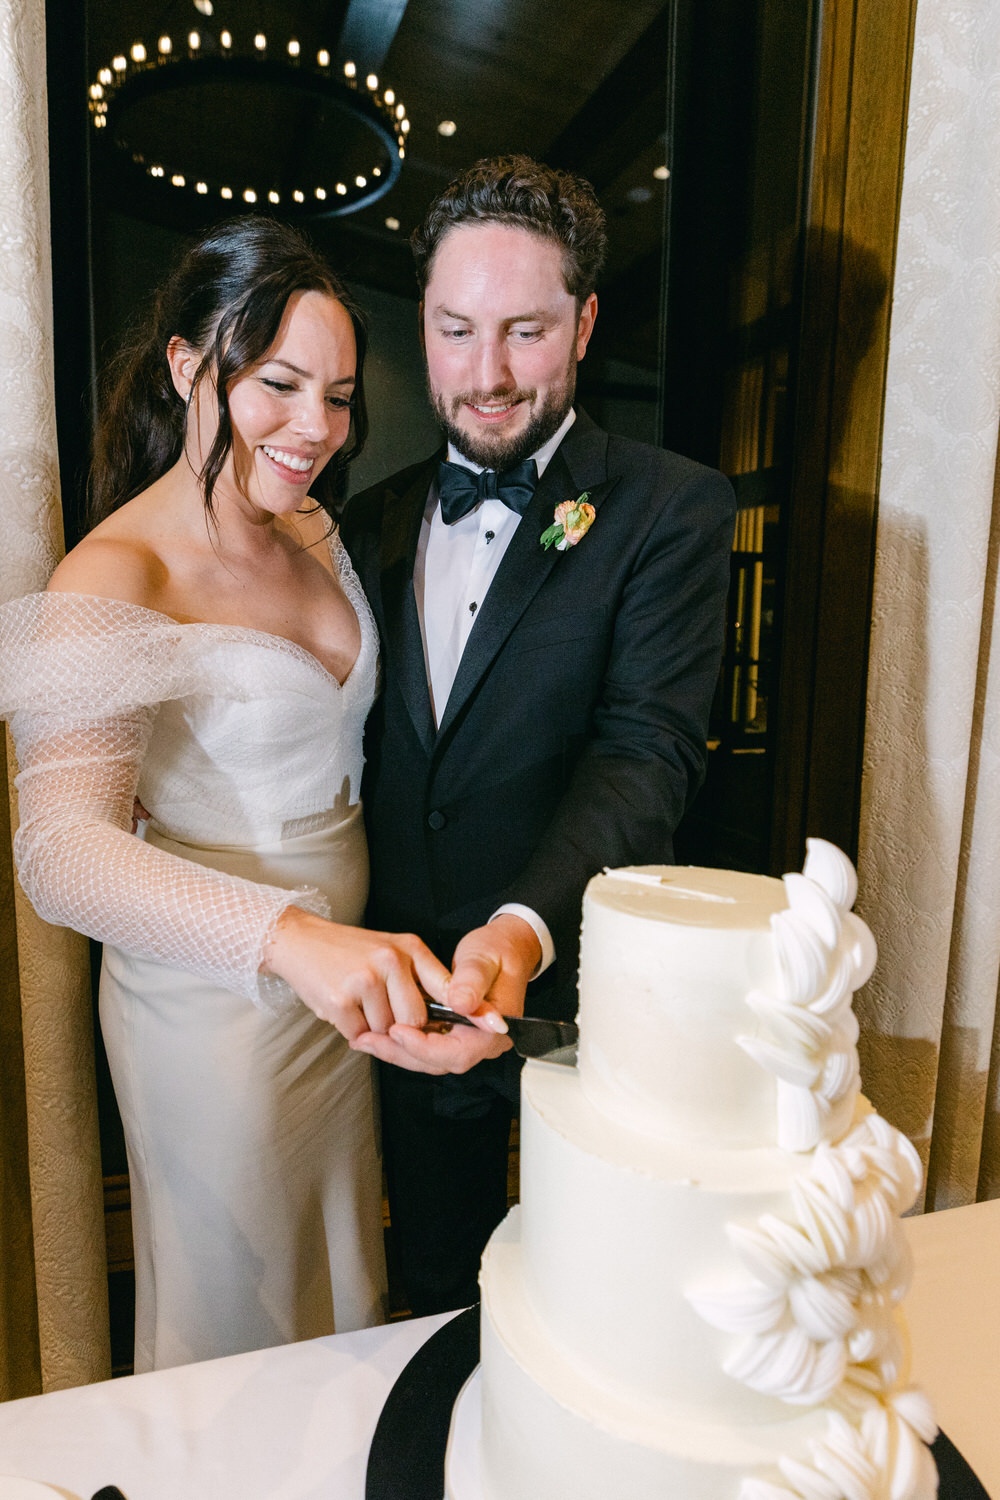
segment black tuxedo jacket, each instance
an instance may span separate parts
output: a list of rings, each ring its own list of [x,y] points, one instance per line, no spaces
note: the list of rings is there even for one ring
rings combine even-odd
[[[555,941],[556,963],[528,992],[531,1013],[574,1015],[581,899],[588,879],[605,866],[671,861],[673,830],[704,775],[708,715],[719,668],[734,516],[733,491],[724,476],[675,454],[608,435],[581,412],[546,469],[475,620],[439,729],[434,728],[413,586],[413,556],[439,453],[351,499],[340,530],[379,624],[384,686],[367,725],[364,797],[372,867],[369,923],[378,929],[415,931],[448,963],[462,934],[482,924],[505,901],[522,902],[543,916]],[[539,541],[558,504],[586,491],[598,514],[589,532],[567,551],[543,550]]]

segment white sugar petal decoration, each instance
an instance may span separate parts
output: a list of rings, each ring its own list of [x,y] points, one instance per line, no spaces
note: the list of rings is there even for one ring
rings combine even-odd
[[[792,1327],[786,1332],[745,1339],[732,1351],[722,1365],[726,1373],[756,1391],[788,1400],[793,1396],[810,1390],[816,1355],[815,1346],[801,1330]]]
[[[815,1470],[792,1458],[779,1458],[778,1465],[782,1473],[795,1487],[796,1494],[804,1500],[843,1500],[842,1492],[835,1483]]]
[[[786,1039],[793,1041],[812,1051],[818,1050],[828,1043],[833,1033],[834,1020],[816,1010],[815,1006],[804,1007],[780,1001],[762,991],[751,991],[746,996],[745,1002],[754,1013],[767,1022],[773,1030]]]
[[[821,994],[809,1002],[809,1010],[818,1015],[827,1015],[848,1004],[853,991],[853,980],[856,967],[854,957],[850,952],[839,952],[835,957],[833,970],[827,986]]]
[[[784,1291],[767,1287],[758,1281],[746,1281],[731,1288],[700,1292],[696,1290],[686,1292],[687,1300],[707,1323],[722,1331],[744,1335],[768,1333],[774,1329],[784,1313],[787,1305]]]
[[[791,1404],[812,1404],[828,1400],[844,1380],[848,1362],[846,1345],[843,1340],[833,1340],[814,1346],[815,1356],[808,1388],[804,1384],[800,1392],[785,1395],[784,1399]]]
[[[833,1277],[806,1277],[792,1283],[788,1292],[788,1305],[797,1324],[812,1338],[820,1342],[846,1337],[854,1327],[857,1317],[851,1290],[856,1294],[857,1288],[838,1284]]]
[[[843,1098],[830,1104],[830,1112],[824,1127],[824,1140],[831,1142],[839,1141],[848,1129],[855,1113],[860,1095],[860,1075],[858,1080]]]
[[[782,1253],[769,1237],[758,1228],[750,1228],[731,1223],[726,1226],[727,1235],[746,1267],[765,1284],[773,1288],[784,1290],[793,1274],[786,1255]]]
[[[793,1003],[806,1004],[826,985],[830,956],[830,950],[806,921],[789,909],[771,915],[772,938],[782,986],[782,998]]]
[[[816,1445],[814,1460],[817,1467],[839,1487],[839,1493],[847,1500],[871,1500],[876,1493],[879,1477],[873,1464],[857,1447],[854,1442],[842,1447],[828,1439],[826,1443]]]
[[[730,1353],[722,1365],[725,1373],[754,1389],[761,1390],[760,1381],[773,1376],[773,1365],[780,1353],[784,1335],[776,1333],[769,1335],[745,1338]]]
[[[910,1140],[903,1133],[896,1131],[897,1150],[907,1174],[907,1178],[904,1189],[905,1199],[900,1205],[900,1212],[904,1212],[911,1206],[920,1190],[923,1180],[922,1167],[918,1153]]]
[[[784,1256],[789,1267],[797,1274],[815,1274],[830,1269],[831,1263],[829,1253],[825,1244],[814,1239],[803,1226],[789,1223],[773,1214],[763,1214],[759,1220],[759,1227],[771,1240],[779,1252]]]
[[[806,1152],[816,1147],[823,1137],[823,1120],[822,1101],[807,1088],[794,1085],[778,1079],[776,1089],[777,1142],[781,1150],[792,1152]]]
[[[880,1400],[886,1387],[876,1372],[864,1366],[852,1366],[849,1369],[844,1386],[838,1394],[838,1399],[857,1408],[863,1408],[872,1398]]]
[[[847,1050],[856,1046],[860,1032],[859,1023],[853,1009],[847,1008],[837,1019],[834,1025],[833,1043],[840,1050]]]
[[[783,879],[790,910],[812,928],[828,950],[832,951],[837,946],[841,925],[841,915],[828,894],[815,882],[804,875],[792,873],[784,875]]]
[[[844,1264],[852,1241],[851,1210],[846,1211],[824,1192],[820,1185],[806,1178],[799,1178],[792,1183],[792,1195],[797,1220],[812,1244],[823,1248],[823,1262],[821,1269],[826,1270],[836,1265]]]
[[[840,1411],[828,1412],[826,1436],[824,1440],[813,1440],[809,1446],[814,1453],[820,1446],[840,1447],[847,1451],[854,1449],[861,1451],[859,1435],[855,1426]]]
[[[818,1087],[821,1096],[829,1101],[835,1101],[845,1096],[859,1079],[859,1066],[856,1052],[852,1050],[845,1052],[833,1052],[828,1055],[824,1064]]]
[[[821,887],[840,910],[845,913],[854,905],[858,888],[857,875],[851,862],[841,850],[827,841],[816,838],[807,838],[806,843],[807,852],[802,874]]]
[[[863,1412],[860,1428],[861,1435],[865,1450],[881,1474],[887,1471],[890,1459],[890,1419],[888,1410],[881,1401],[872,1401]]]
[[[793,1327],[785,1332],[746,1339],[732,1351],[723,1364],[726,1373],[762,1394],[774,1396],[792,1405],[812,1405],[828,1399],[843,1379],[847,1360],[846,1349],[841,1340],[818,1345],[800,1329]]]
[[[905,1422],[896,1422],[896,1453],[891,1472],[889,1493],[892,1500],[913,1500],[921,1469],[921,1457],[924,1450],[919,1438],[912,1428]]]
[[[854,913],[846,913],[843,920],[842,944],[846,945],[851,958],[854,971],[851,989],[858,990],[867,982],[873,972],[877,956],[877,947],[874,936],[865,922]]]
[[[824,1143],[817,1149],[810,1171],[811,1186],[814,1190],[822,1190],[844,1213],[853,1211],[856,1199],[855,1186],[843,1160],[843,1152]]]
[[[852,1258],[860,1267],[881,1258],[887,1246],[892,1243],[897,1223],[896,1217],[882,1192],[876,1190],[865,1200],[860,1202],[854,1220],[854,1248]]]
[[[862,1293],[865,1282],[865,1273],[855,1269],[837,1268],[826,1274],[824,1281],[843,1290],[851,1299],[854,1304],[859,1305],[862,1299]]]
[[[797,1052],[786,1049],[776,1044],[746,1036],[737,1037],[737,1043],[752,1059],[784,1081],[801,1088],[809,1088],[819,1076],[820,1064],[815,1060],[802,1055],[801,1051]]]
[[[909,1387],[891,1395],[891,1405],[900,1418],[907,1423],[925,1443],[932,1443],[937,1434],[938,1429],[930,1402],[922,1391],[914,1387]]]

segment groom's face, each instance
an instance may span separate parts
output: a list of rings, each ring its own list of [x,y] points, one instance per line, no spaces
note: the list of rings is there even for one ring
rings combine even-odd
[[[591,295],[581,308],[566,289],[559,246],[523,228],[494,223],[464,224],[448,231],[435,253],[422,307],[422,325],[430,393],[435,411],[448,437],[465,457],[485,467],[506,468],[533,454],[558,429],[574,398],[577,363],[584,355],[596,314],[596,297]]]

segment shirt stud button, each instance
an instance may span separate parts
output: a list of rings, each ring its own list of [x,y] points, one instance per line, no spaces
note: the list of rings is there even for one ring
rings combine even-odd
[[[488,544],[494,539],[495,535],[494,531],[490,530],[485,532],[485,540]]]
[[[472,601],[469,605],[469,610],[470,614],[475,614],[477,607],[477,603]]]

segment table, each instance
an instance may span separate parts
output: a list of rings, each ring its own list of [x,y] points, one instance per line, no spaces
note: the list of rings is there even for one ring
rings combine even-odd
[[[115,1483],[134,1500],[363,1500],[368,1447],[380,1410],[395,1380],[417,1348],[447,1320],[443,1315],[85,1387],[0,1405],[0,1472],[37,1479],[59,1488],[68,1500],[87,1500],[102,1484]],[[915,1376],[934,1400],[941,1423],[997,1500],[1000,1496],[1000,1200],[905,1221],[917,1268],[907,1310],[912,1336]]]
[[[932,1399],[938,1421],[972,1467],[990,1495],[1000,1500],[1000,1199],[985,1203],[929,1214],[904,1221],[915,1262],[914,1283],[904,1306],[911,1336],[914,1377]]]

